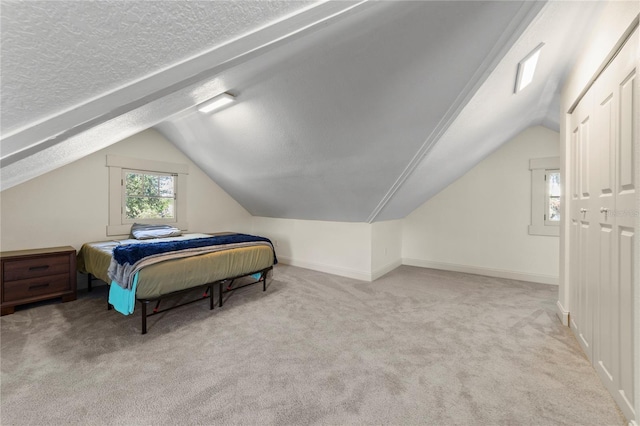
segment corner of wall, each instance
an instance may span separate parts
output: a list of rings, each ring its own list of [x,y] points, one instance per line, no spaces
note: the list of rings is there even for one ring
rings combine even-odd
[[[559,299],[556,304],[556,314],[560,320],[562,324],[568,327],[569,325],[569,311],[567,311],[563,306]]]
[[[254,233],[270,238],[276,247],[276,252],[282,263],[364,281],[372,281],[371,256],[371,225],[366,223],[337,222],[261,217],[257,216],[252,218],[252,229]]]
[[[375,280],[387,274],[402,265],[402,239],[403,219],[398,220],[392,220],[372,223],[370,228],[371,236],[371,280]]]

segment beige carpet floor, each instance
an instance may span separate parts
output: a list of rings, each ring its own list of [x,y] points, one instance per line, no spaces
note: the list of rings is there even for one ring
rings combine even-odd
[[[280,424],[575,425],[624,425],[624,420],[568,328],[561,326],[554,313],[558,287],[403,266],[371,284],[284,265],[277,267],[266,293],[256,285],[232,293],[224,307],[209,311],[206,302],[193,304],[149,319],[149,334],[140,335],[140,308],[130,318],[106,309],[106,288],[80,292],[78,301],[66,303],[49,303],[21,310],[1,318],[0,424],[4,425],[101,424]]]

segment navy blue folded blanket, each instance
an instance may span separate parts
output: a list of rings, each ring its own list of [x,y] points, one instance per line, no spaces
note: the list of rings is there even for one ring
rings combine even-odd
[[[274,256],[274,264],[278,263],[273,245],[269,238],[244,234],[230,234],[225,235],[202,238],[172,241],[121,245],[114,248],[113,253],[113,258],[118,264],[123,265],[127,263],[132,265],[143,258],[153,255],[181,250],[185,249],[228,244],[265,241],[272,245]]]

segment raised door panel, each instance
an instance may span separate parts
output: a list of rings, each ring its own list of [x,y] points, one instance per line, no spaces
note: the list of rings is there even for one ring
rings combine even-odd
[[[616,381],[618,395],[614,394],[625,415],[629,418],[635,418],[634,401],[635,395],[634,382],[634,349],[633,345],[634,337],[633,323],[634,319],[633,313],[634,295],[633,283],[634,279],[634,257],[635,233],[633,228],[619,227],[617,254],[618,258],[616,273],[620,288],[618,303],[618,325],[620,338],[619,353],[619,377]]]
[[[590,182],[591,178],[590,173],[591,169],[590,164],[590,153],[591,149],[590,142],[590,126],[591,124],[589,115],[587,115],[581,120],[580,129],[579,156],[579,185],[580,191],[579,196],[582,201],[590,197]]]
[[[635,69],[620,83],[619,122],[620,126],[619,133],[617,153],[618,185],[618,199],[621,197],[632,199],[630,206],[633,210],[635,191],[635,162],[633,132],[633,119],[636,113],[634,110],[634,93],[636,73]]]
[[[596,291],[597,295],[596,334],[596,340],[597,344],[594,350],[595,365],[605,383],[611,390],[615,389],[614,381],[618,376],[618,370],[619,364],[617,359],[618,353],[619,335],[616,331],[618,318],[616,306],[619,300],[618,284],[611,279],[613,266],[614,238],[612,226],[600,224],[598,247],[599,255],[599,277]]]
[[[579,315],[577,320],[578,324],[578,332],[579,342],[582,346],[588,357],[592,360],[592,336],[593,322],[592,295],[592,276],[590,267],[591,263],[590,255],[592,250],[590,238],[591,231],[589,222],[585,220],[581,220],[579,227],[579,252],[578,293],[578,299]]]
[[[577,337],[580,321],[580,311],[578,302],[579,298],[579,287],[578,283],[579,271],[579,256],[580,250],[576,249],[572,249],[570,253],[570,263],[572,282],[573,284],[570,288],[570,302],[571,309],[569,319],[570,326]],[[571,218],[570,225],[570,245],[575,248],[579,247],[579,233],[580,222],[573,218]]]
[[[597,106],[598,110],[595,115],[597,118],[596,133],[597,147],[596,147],[598,167],[596,169],[598,179],[597,183],[598,189],[598,194],[601,199],[608,199],[613,198],[615,183],[615,121],[614,94],[612,90],[606,90],[598,96],[600,100]]]
[[[572,201],[578,200],[579,196],[579,187],[578,183],[579,169],[580,162],[579,161],[579,153],[580,127],[576,125],[573,129],[571,136],[571,193],[571,197]]]

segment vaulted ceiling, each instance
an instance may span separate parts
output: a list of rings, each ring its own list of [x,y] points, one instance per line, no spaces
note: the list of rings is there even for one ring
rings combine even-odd
[[[201,2],[2,2],[1,182],[2,190],[74,161],[144,129],[156,127],[253,215],[288,218],[368,222],[404,217],[526,127],[540,124],[558,130],[560,87],[582,39],[601,5],[593,2],[430,2],[319,2],[259,1]],[[541,42],[545,44],[533,83],[519,94],[512,93],[517,63]],[[194,106],[224,91],[236,96],[235,104],[214,114],[201,114]]]

